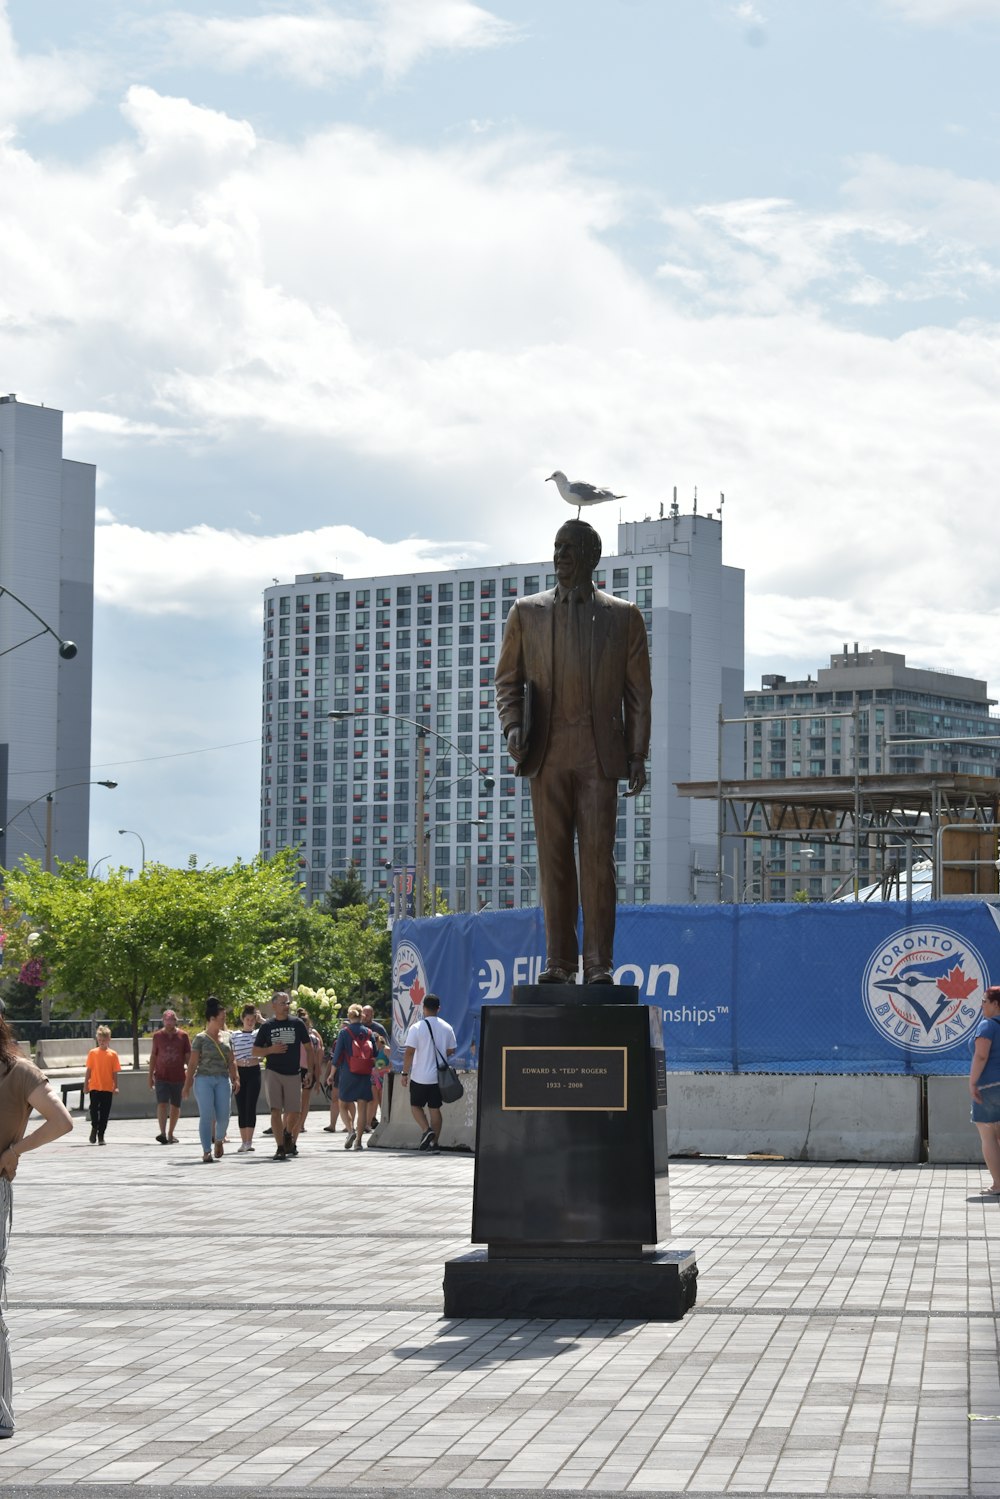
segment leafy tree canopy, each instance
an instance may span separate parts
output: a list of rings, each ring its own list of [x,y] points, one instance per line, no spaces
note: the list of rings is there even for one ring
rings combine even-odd
[[[355,906],[366,906],[372,903],[371,895],[361,878],[356,865],[352,863],[345,874],[332,877],[327,891],[319,905],[321,910],[330,915],[334,915],[345,908]]]
[[[32,859],[7,875],[7,893],[19,910],[29,912],[39,935],[35,952],[43,963],[55,1008],[103,1012],[108,1018],[130,1023],[137,1065],[139,1033],[148,1022],[150,1009],[171,1002],[197,1016],[206,996],[215,993],[228,1005],[286,982],[298,948],[303,909],[294,876],[294,855],[290,850],[270,860],[259,858],[227,868],[177,869],[150,863],[137,879],[128,879],[124,870],[111,871],[106,879],[91,879],[82,860],[60,866],[58,873],[47,873]]]

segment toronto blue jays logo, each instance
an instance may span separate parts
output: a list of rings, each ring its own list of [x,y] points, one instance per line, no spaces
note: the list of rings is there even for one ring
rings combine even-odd
[[[427,979],[422,957],[412,942],[400,942],[395,954],[392,972],[392,1022],[393,1042],[396,1047],[403,1047],[408,1029],[415,1018],[419,1019],[423,999],[427,991]]]
[[[898,932],[872,955],[866,967],[863,983],[863,997],[869,1020],[891,1043],[901,1048],[931,1053],[945,1050],[965,1039],[980,1017],[982,995],[990,980],[984,963],[974,946],[956,932],[940,927],[911,927]]]

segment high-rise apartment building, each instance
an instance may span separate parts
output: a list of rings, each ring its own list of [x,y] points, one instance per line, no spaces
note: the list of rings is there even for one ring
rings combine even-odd
[[[261,850],[299,846],[306,895],[314,899],[353,864],[370,890],[390,889],[393,869],[414,866],[417,805],[414,720],[428,729],[425,794],[429,874],[456,910],[536,904],[537,866],[528,784],[514,776],[495,714],[493,677],[504,621],[515,598],[555,586],[550,560],[400,576],[347,579],[332,571],[304,574],[264,592]],[[653,715],[648,787],[639,797],[620,799],[616,853],[621,901],[686,902],[713,893],[699,884],[715,866],[715,810],[677,798],[674,782],[716,774],[718,707],[731,716],[741,712],[743,685],[743,573],[722,563],[720,518],[680,514],[676,506],[668,516],[618,526],[618,554],[603,558],[594,576],[598,586],[638,604],[649,631],[653,681]],[[356,714],[347,722],[329,722],[330,710]],[[726,772],[739,773],[739,746]]]
[[[62,458],[62,411],[24,403],[12,395],[0,397],[0,584],[21,598],[59,636],[77,643],[78,653],[72,660],[61,660],[56,640],[47,632],[30,641],[40,627],[30,614],[9,596],[0,596],[0,825],[8,829],[0,841],[0,863],[10,868],[24,854],[43,857],[46,807],[29,808],[31,802],[62,786],[52,803],[52,854],[59,859],[88,856],[93,616],[95,467]]]
[[[946,671],[907,666],[904,655],[881,650],[862,651],[845,645],[815,677],[793,682],[778,674],[764,675],[760,689],[745,691],[745,715],[755,720],[745,725],[745,778],[764,781],[803,778],[903,775],[938,773],[978,777],[1000,776],[1000,739],[1000,722],[989,714],[996,701],[988,696],[987,682]],[[851,840],[810,839],[797,833],[790,837],[751,839],[746,876],[748,897],[783,901],[802,889],[813,899],[828,899],[853,871]],[[864,883],[876,866],[874,852],[866,845],[861,850],[858,874]],[[983,735],[982,744],[966,742]]]

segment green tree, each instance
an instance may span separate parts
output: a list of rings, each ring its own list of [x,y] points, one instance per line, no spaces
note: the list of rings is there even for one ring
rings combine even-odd
[[[343,906],[333,915],[327,914],[319,903],[305,909],[296,929],[298,982],[311,988],[334,990],[344,1005],[352,1002],[381,1004],[390,989],[391,961],[391,936],[388,929],[388,911],[384,902]]]
[[[37,952],[44,964],[53,1004],[62,1010],[101,1009],[108,1018],[128,1022],[132,1033],[134,1065],[138,1066],[138,1042],[152,1008],[170,1002],[195,1015],[212,992],[232,1007],[243,997],[286,983],[295,955],[301,903],[295,878],[293,852],[288,850],[271,860],[258,859],[226,868],[178,869],[148,864],[138,879],[129,880],[124,870],[112,871],[105,880],[91,880],[82,861],[60,866],[58,873],[47,873],[34,861],[25,859],[23,869],[8,873],[8,890],[19,909],[29,912],[40,933]]]
[[[345,874],[332,877],[328,888],[319,906],[327,915],[334,915],[347,907],[371,905],[372,901],[371,894],[361,879],[356,865],[351,862]]]

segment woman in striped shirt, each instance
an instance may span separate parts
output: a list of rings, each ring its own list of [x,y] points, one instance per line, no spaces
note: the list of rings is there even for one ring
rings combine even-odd
[[[257,1104],[261,1087],[261,1068],[259,1060],[252,1057],[252,1048],[260,1021],[255,1004],[246,1004],[242,1011],[242,1029],[231,1034],[230,1042],[237,1066],[241,1085],[237,1096],[239,1125],[242,1141],[238,1153],[254,1152],[253,1137],[256,1122]]]

